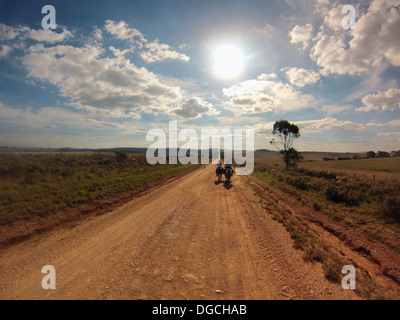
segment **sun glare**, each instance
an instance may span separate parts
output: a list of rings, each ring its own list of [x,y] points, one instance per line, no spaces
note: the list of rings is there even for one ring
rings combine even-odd
[[[244,57],[241,51],[238,47],[230,45],[226,45],[220,47],[214,54],[214,62],[215,72],[217,76],[222,78],[229,79],[237,77],[243,69],[244,65]]]

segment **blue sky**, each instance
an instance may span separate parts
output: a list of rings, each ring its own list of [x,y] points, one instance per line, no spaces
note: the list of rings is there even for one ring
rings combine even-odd
[[[302,151],[335,151],[400,150],[400,1],[384,0],[339,2],[323,0],[249,1],[218,0],[152,1],[0,1],[0,145],[30,147],[147,147],[146,132],[159,127],[167,132],[169,120],[178,120],[178,129],[190,128],[199,131],[203,128],[255,129],[255,148],[271,148],[272,126],[276,120],[286,119],[300,126],[302,136],[295,146]],[[42,29],[43,5],[53,5],[56,11],[56,30]],[[341,13],[345,4],[353,5],[356,15],[355,29],[344,29],[341,22],[347,13]]]

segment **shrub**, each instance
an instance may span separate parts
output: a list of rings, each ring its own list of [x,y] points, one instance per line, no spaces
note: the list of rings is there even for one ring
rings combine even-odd
[[[308,187],[304,179],[300,177],[292,177],[288,176],[286,179],[286,183],[292,185],[301,190],[307,190],[308,188]]]
[[[116,161],[119,162],[125,162],[128,158],[128,154],[125,152],[120,151],[116,151],[115,153]]]
[[[396,197],[392,196],[390,196],[385,199],[382,206],[382,211],[384,216],[398,223],[400,223],[400,199]]]
[[[362,194],[360,191],[352,189],[353,188],[346,189],[348,188],[339,188],[335,186],[329,186],[326,191],[326,199],[335,203],[344,203],[348,206],[358,206],[362,200]]]

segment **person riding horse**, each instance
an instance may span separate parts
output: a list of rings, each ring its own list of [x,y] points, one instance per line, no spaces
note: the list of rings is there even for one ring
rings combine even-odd
[[[230,180],[233,175],[234,171],[231,164],[225,164],[225,170],[224,168],[226,181],[230,182]]]
[[[219,163],[216,170],[216,177],[217,175],[220,181],[222,174],[225,174],[225,170],[221,165],[220,163]]]

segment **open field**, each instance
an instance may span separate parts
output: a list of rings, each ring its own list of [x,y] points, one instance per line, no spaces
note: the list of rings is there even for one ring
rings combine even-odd
[[[376,178],[380,177],[395,178],[400,179],[400,157],[392,157],[390,158],[378,158],[366,159],[344,160],[322,161],[303,162],[298,167],[313,170],[324,170],[340,172],[345,172],[350,174],[354,173],[356,174],[367,175],[372,178],[375,175]]]
[[[0,226],[9,225],[21,220],[29,220],[35,217],[45,217],[62,210],[73,208],[99,200],[105,199],[129,191],[139,191],[147,188],[174,175],[191,169],[194,165],[148,165],[144,154],[109,153],[0,153]]]
[[[325,157],[333,158],[342,157],[351,157],[355,155],[360,156],[365,156],[358,153],[344,153],[322,152],[301,152],[302,156],[304,157],[304,161],[316,161],[321,160]],[[255,154],[255,161],[258,161],[281,162],[282,156],[277,151],[271,152],[264,152],[256,151]]]
[[[400,281],[400,267],[399,263],[400,247],[400,158],[382,158],[376,159],[341,160],[327,161],[316,160],[301,163],[297,169],[285,169],[282,163],[275,160],[258,160],[253,174],[255,178],[273,188],[277,188],[287,196],[286,200],[295,199],[297,203],[309,208],[305,215],[313,214],[311,220],[325,228],[349,245],[353,250],[365,252],[370,258],[381,266],[383,272]],[[318,240],[313,237],[309,229],[293,222],[292,217],[284,213],[276,218],[285,225],[299,246],[305,250],[307,258],[324,262],[328,278],[332,262],[328,248],[318,245]]]

